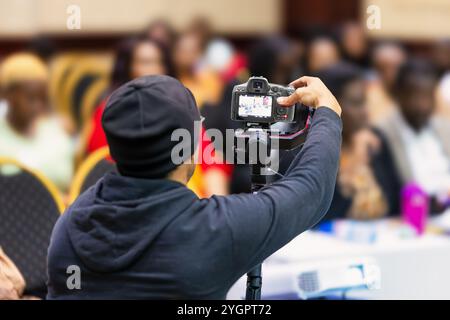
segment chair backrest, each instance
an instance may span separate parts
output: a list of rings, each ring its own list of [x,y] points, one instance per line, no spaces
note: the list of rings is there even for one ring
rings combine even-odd
[[[81,106],[81,116],[83,120],[83,124],[89,121],[94,113],[95,109],[105,97],[108,89],[109,83],[108,79],[100,78],[91,85],[87,90],[82,99]]]
[[[82,128],[86,119],[90,117],[90,113],[95,108],[95,103],[105,96],[108,85],[109,74],[112,66],[112,56],[108,54],[93,54],[69,53],[71,52],[59,55],[53,62],[51,70],[50,89],[52,100],[60,112],[71,119],[73,125],[78,129]]]
[[[99,179],[103,177],[106,173],[113,172],[117,171],[116,165],[109,159],[109,147],[104,147],[92,153],[80,166],[76,173],[71,186],[69,194],[69,203],[73,203],[79,195],[85,191],[90,187],[96,184]]]
[[[40,296],[44,295],[46,291],[46,269],[47,251],[52,230],[57,219],[64,209],[64,204],[56,187],[47,179],[40,174],[21,165],[14,160],[0,157],[0,246],[16,265],[23,275],[26,282],[25,293]]]
[[[79,53],[67,53],[58,55],[51,61],[49,88],[51,100],[53,105],[55,105],[59,113],[69,117],[72,117],[70,108],[66,102],[66,97],[62,93],[63,89],[72,70],[76,68],[78,62],[83,56]]]
[[[99,78],[87,90],[83,97],[82,101],[81,110],[82,124],[79,141],[76,153],[76,162],[75,160],[77,166],[83,161],[86,155],[90,137],[93,129],[93,124],[92,117],[94,114],[96,109],[100,104],[107,96],[109,81],[103,78]]]
[[[64,102],[68,109],[77,127],[80,128],[83,126],[84,117],[88,118],[91,116],[86,114],[83,115],[83,100],[85,95],[89,90],[90,87],[99,81],[107,79],[108,71],[107,63],[103,62],[101,59],[93,57],[88,57],[77,62],[76,68],[71,71],[67,77],[67,80],[62,91],[66,100]]]

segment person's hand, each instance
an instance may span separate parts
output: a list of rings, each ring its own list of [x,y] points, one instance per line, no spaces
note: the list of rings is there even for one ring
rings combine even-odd
[[[295,92],[291,95],[287,97],[279,97],[277,100],[278,104],[285,106],[291,106],[299,102],[305,105],[310,106],[315,108],[324,107],[331,109],[340,116],[342,111],[340,106],[337,100],[321,80],[316,77],[304,76],[294,81],[289,85],[296,88]]]
[[[378,153],[381,147],[381,142],[375,133],[370,130],[365,128],[356,132],[352,138],[352,148],[353,154],[359,163],[363,163],[367,165],[369,164],[371,159],[371,155]]]

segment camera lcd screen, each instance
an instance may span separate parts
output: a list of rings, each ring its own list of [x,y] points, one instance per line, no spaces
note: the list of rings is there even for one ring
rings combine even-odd
[[[238,115],[241,117],[259,117],[264,118],[271,117],[272,113],[272,96],[244,95],[239,95],[239,104]]]

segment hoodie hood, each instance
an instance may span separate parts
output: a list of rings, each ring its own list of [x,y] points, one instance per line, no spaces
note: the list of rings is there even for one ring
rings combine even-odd
[[[140,257],[143,253],[166,227],[176,218],[196,203],[197,196],[185,186],[177,182],[169,180],[154,180],[126,177],[113,173],[108,174],[80,197],[69,211],[67,229],[73,248],[79,257],[87,267],[96,272],[111,272],[118,271],[127,267]]]

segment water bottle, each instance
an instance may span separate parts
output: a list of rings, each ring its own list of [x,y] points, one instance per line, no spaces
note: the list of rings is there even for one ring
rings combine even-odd
[[[401,208],[403,221],[409,225],[420,235],[424,233],[426,226],[427,219],[429,212],[430,200],[427,194],[419,185],[414,183],[410,183],[405,186],[402,190],[401,195]]]

